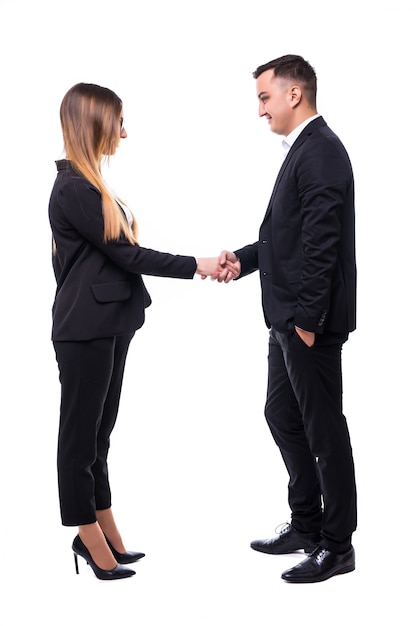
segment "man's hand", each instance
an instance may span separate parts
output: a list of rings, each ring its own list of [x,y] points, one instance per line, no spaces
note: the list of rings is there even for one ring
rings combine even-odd
[[[304,330],[296,326],[295,325],[295,330],[300,337],[303,341],[308,347],[312,347],[314,345],[315,341],[315,333],[313,332]]]
[[[197,259],[197,267],[196,272],[203,280],[210,276],[212,280],[217,280],[220,282],[228,282],[238,276],[240,272],[240,263],[232,262],[226,258],[226,254],[221,253],[220,257],[202,258]],[[227,253],[233,255],[236,259],[236,256],[232,253]]]
[[[227,283],[236,278],[240,275],[241,269],[241,265],[240,261],[236,255],[232,252],[224,250],[220,254],[218,258],[219,264],[222,268],[222,270],[217,277],[217,281],[220,283],[223,282]]]

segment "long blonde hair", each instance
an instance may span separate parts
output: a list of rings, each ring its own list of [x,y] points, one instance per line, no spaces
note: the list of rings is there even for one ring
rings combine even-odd
[[[130,229],[116,200],[109,191],[101,174],[101,163],[114,154],[120,140],[122,103],[121,99],[110,89],[93,84],[85,83],[78,83],[67,92],[62,101],[60,109],[60,117],[66,155],[76,170],[100,190],[102,201],[102,208],[104,223],[104,241],[117,240],[122,234],[132,243],[137,243],[137,222],[132,214],[133,222]]]

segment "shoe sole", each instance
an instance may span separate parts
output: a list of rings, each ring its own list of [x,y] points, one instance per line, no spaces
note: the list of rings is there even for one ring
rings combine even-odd
[[[336,575],[340,575],[351,572],[355,570],[355,565],[350,565],[352,566],[347,566],[331,574],[326,576],[322,576],[318,578],[290,579],[282,577],[285,582],[292,583],[309,583],[322,582],[331,578]]]
[[[288,551],[274,552],[259,548],[251,545],[250,547],[255,551],[266,554],[275,555],[281,555],[294,554],[298,553],[302,550],[305,554],[309,555],[310,554],[314,551],[317,546],[313,546],[309,548],[303,548],[295,549]]]

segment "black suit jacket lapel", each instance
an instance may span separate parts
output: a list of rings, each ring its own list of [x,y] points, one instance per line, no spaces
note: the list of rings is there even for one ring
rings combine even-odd
[[[293,145],[290,149],[283,162],[278,174],[264,218],[265,221],[272,208],[278,186],[289,164],[295,153],[302,145],[306,140],[317,128],[326,124],[321,116],[320,116],[308,124],[299,135]]]

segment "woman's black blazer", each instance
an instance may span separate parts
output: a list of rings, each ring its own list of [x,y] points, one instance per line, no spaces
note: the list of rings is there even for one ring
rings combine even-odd
[[[56,341],[87,340],[130,333],[141,327],[144,322],[145,309],[152,302],[142,279],[141,274],[186,279],[193,279],[197,265],[195,257],[169,254],[131,244],[125,237],[104,243],[104,225],[100,191],[86,179],[75,171],[68,160],[59,160],[57,164],[57,176],[50,196],[49,215],[54,244],[52,262],[57,285],[52,311],[52,339]]]

